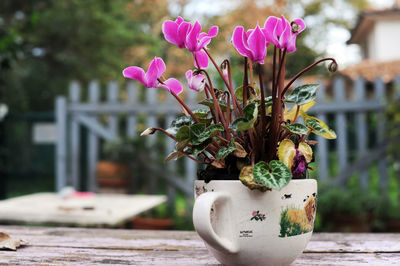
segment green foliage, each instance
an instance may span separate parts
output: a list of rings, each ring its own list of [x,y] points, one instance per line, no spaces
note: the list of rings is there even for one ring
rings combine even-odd
[[[200,104],[203,105],[204,105],[214,110],[215,109],[214,105],[214,101],[211,99],[205,99],[198,103]],[[227,110],[227,106],[225,102],[220,100],[218,100],[219,105],[222,111],[225,112]]]
[[[249,103],[244,109],[244,117],[241,117],[235,120],[231,125],[232,129],[239,131],[244,131],[253,128],[254,124],[257,119],[258,110],[257,105],[256,103]]]
[[[213,124],[208,127],[207,128],[205,124],[199,123],[201,124],[195,124],[191,126],[190,127],[190,133],[189,131],[190,139],[190,143],[194,145],[199,145],[203,143],[207,140],[213,137],[219,132],[225,131],[222,125],[218,124]]]
[[[229,155],[231,153],[235,151],[236,149],[236,147],[234,143],[234,138],[232,138],[228,146],[229,147],[221,147],[218,151],[215,157],[218,159],[222,159]]]
[[[192,117],[188,116],[180,116],[172,121],[170,126],[167,130],[170,134],[174,135],[177,134],[178,131],[180,127],[185,126],[190,126],[194,124],[195,122]]]
[[[292,123],[294,124],[282,125],[282,126],[289,131],[294,134],[303,135],[307,134],[309,130],[307,127],[302,124],[298,123]]]
[[[321,121],[315,118],[307,118],[305,121],[306,125],[310,128],[311,128],[313,133],[323,136],[324,138],[331,139],[335,139],[336,137],[336,133],[332,130],[324,123]]]
[[[315,100],[317,91],[320,86],[319,84],[306,84],[295,88],[291,93],[291,94],[287,96],[286,101],[286,102],[290,102],[295,103],[298,105],[303,105],[312,101]]]
[[[266,186],[273,189],[280,190],[290,182],[292,175],[290,170],[283,162],[273,160],[268,164],[265,162],[261,161],[255,164],[253,171],[254,178],[257,182]]]

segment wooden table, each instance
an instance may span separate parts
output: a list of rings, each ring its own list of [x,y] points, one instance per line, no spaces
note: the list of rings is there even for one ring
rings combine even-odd
[[[23,265],[63,265],[80,264],[84,265],[105,264],[128,265],[152,265],[156,264],[169,265],[202,265],[219,264],[209,253],[195,232],[179,231],[153,231],[101,229],[28,227],[0,226],[0,232],[5,232],[16,238],[27,240],[30,244],[15,251],[0,251],[0,264]],[[292,265],[395,265],[400,265],[400,234],[372,234],[315,233],[305,252]]]
[[[0,223],[22,224],[26,223],[35,224],[50,224],[87,227],[115,227],[120,225],[137,215],[143,212],[151,209],[167,201],[166,196],[158,195],[133,195],[111,194],[97,194],[93,196],[64,198],[55,193],[38,193],[25,196],[18,197],[0,201]]]

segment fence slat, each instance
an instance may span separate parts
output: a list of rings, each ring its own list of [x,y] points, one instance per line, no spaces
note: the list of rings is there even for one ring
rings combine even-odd
[[[327,179],[329,175],[328,160],[328,155],[327,140],[324,138],[318,135],[316,140],[320,143],[317,146],[318,157],[317,157],[319,176],[320,181],[327,180]],[[325,85],[321,85],[321,86],[317,92],[317,101],[321,104],[322,104],[326,101],[325,97],[326,89]],[[327,118],[325,113],[317,115],[318,119],[322,120],[323,121],[327,121]]]
[[[134,114],[130,114],[127,119],[127,136],[132,137],[136,136],[137,130],[137,116]],[[134,105],[137,101],[137,89],[134,82],[129,82],[127,85],[127,104],[130,105]]]
[[[119,96],[119,93],[118,84],[116,81],[112,81],[110,82],[109,82],[107,90],[107,101],[112,104],[119,104],[118,100]],[[118,135],[118,118],[117,116],[112,114],[112,115],[109,116],[109,119],[108,124],[111,131],[112,132],[116,135]]]
[[[347,125],[346,116],[345,112],[339,109],[336,113],[335,118],[337,137],[336,143],[337,147],[337,155],[339,166],[339,172],[343,171],[346,167],[348,162],[347,131]],[[345,91],[345,84],[342,77],[334,79],[333,84],[334,91],[335,97],[336,102],[346,102]]]
[[[97,192],[97,185],[96,174],[98,158],[99,150],[99,142],[98,137],[94,133],[89,130],[88,136],[88,140],[87,161],[88,159],[87,187],[88,191]],[[100,92],[99,83],[96,81],[92,81],[89,85],[89,102],[94,105],[97,105],[100,99]],[[95,117],[95,118],[97,122],[97,117]]]
[[[146,97],[147,103],[151,106],[156,106],[158,103],[158,91],[156,88],[153,88],[145,90],[147,94],[147,99]],[[153,135],[147,136],[148,142],[149,140],[149,145],[152,146],[152,151],[151,155],[153,159],[153,161],[156,161],[156,156],[155,152],[156,144],[156,136],[154,133]],[[156,193],[157,187],[157,176],[152,175],[150,178],[149,183],[149,189],[151,194],[152,194]],[[156,114],[152,113],[153,114],[148,114],[147,121],[147,126],[149,127],[153,127],[157,126],[157,119]]]
[[[67,185],[67,125],[67,102],[65,97],[57,97],[55,106],[56,106],[55,114],[56,114],[57,139],[56,154],[56,188],[55,186],[56,191],[60,191],[64,187]]]
[[[169,183],[167,186],[167,190],[168,202],[167,202],[170,213],[174,214],[175,212],[176,188],[173,185]],[[166,166],[171,173],[177,174],[177,163],[174,161],[169,161]],[[175,147],[175,143],[172,139],[168,138],[166,147],[167,153],[168,154],[173,151]],[[166,127],[170,127],[169,126],[175,118],[175,115],[173,115],[169,114],[166,118]],[[177,176],[172,177],[177,179]]]
[[[386,156],[383,156],[378,162],[378,166],[380,178],[380,188],[383,192],[387,190],[388,182],[388,174],[387,170],[388,166],[386,158]],[[385,112],[379,112],[377,118],[378,123],[377,128],[377,133],[378,143],[383,141],[385,138],[385,134],[386,134],[385,130],[386,126],[386,117]],[[374,83],[375,87],[375,96],[377,100],[384,103],[386,100],[386,96],[385,85],[381,78],[377,78]]]
[[[366,121],[366,112],[358,112],[356,115],[356,126],[357,148],[357,158],[359,159],[363,157],[367,151],[367,147],[368,139],[367,133],[368,133]],[[364,80],[360,76],[360,78],[356,80],[354,84],[355,86],[355,101],[359,102],[361,103],[365,101],[365,94],[366,88]],[[368,169],[362,169],[360,172],[360,183],[362,188],[366,191],[368,190]]]
[[[71,166],[70,179],[69,185],[73,186],[76,189],[80,189],[80,128],[79,124],[76,120],[76,115],[72,115],[70,123],[70,141],[71,141],[70,145],[71,149],[70,156],[70,162]],[[76,103],[80,102],[80,96],[81,92],[79,82],[74,81],[70,84],[69,93],[69,99],[71,103]]]

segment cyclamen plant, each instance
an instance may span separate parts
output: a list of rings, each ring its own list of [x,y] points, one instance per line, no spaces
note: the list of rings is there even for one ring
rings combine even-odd
[[[186,71],[187,84],[189,88],[198,92],[204,92],[205,99],[198,103],[208,108],[191,110],[178,95],[184,90],[182,84],[174,78],[164,79],[163,74],[166,69],[163,59],[156,57],[152,60],[147,71],[135,66],[124,69],[123,75],[128,78],[137,80],[148,88],[162,87],[174,96],[182,108],[184,115],[175,119],[167,130],[152,127],[145,130],[141,135],[145,136],[159,131],[176,141],[175,150],[165,159],[168,161],[185,156],[207,167],[199,173],[199,178],[208,181],[214,179],[239,179],[249,188],[264,191],[272,189],[280,190],[292,179],[305,178],[309,164],[313,159],[313,152],[310,146],[318,143],[307,140],[311,132],[329,139],[336,139],[336,134],[324,123],[318,119],[309,115],[305,112],[314,105],[319,84],[307,84],[291,89],[294,82],[306,72],[321,62],[331,61],[328,68],[333,73],[337,68],[337,62],[332,58],[324,58],[303,69],[285,84],[285,59],[287,54],[296,51],[296,38],[306,27],[303,20],[299,19],[289,22],[284,16],[280,18],[271,16],[266,21],[263,28],[258,25],[253,29],[245,30],[241,25],[235,28],[231,42],[239,54],[244,57],[242,85],[235,89],[233,85],[230,62],[226,59],[219,66],[209,52],[207,46],[218,33],[218,26],[212,26],[207,33],[201,31],[201,24],[196,21],[193,25],[179,17],[174,21],[167,20],[163,23],[162,31],[166,40],[182,49],[188,49],[193,55],[195,69]],[[268,47],[272,50],[271,83],[272,95],[267,97],[264,85],[263,69]],[[215,88],[207,70],[210,59],[227,89]],[[258,69],[258,83],[254,77],[254,66]],[[296,122],[300,115],[305,123]]]

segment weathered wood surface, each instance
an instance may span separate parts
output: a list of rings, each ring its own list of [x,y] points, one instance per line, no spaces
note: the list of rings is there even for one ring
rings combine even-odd
[[[54,224],[60,225],[85,226],[91,227],[104,226],[112,227],[119,226],[135,216],[143,212],[151,209],[167,201],[166,196],[160,195],[132,195],[96,194],[95,196],[80,198],[70,198],[64,199],[55,193],[38,193],[25,196],[0,201],[0,222],[15,223],[23,223]]]
[[[127,265],[217,265],[218,263],[208,252],[195,232],[175,231],[153,231],[73,228],[54,228],[30,227],[0,226],[0,230],[9,234],[13,237],[19,238],[29,241],[29,245],[19,248],[16,252],[6,251],[0,251],[0,265],[6,264],[15,265],[95,265],[104,264]],[[302,255],[292,265],[361,265],[365,264],[376,265],[399,265],[400,259],[400,234],[364,234],[316,233]]]

